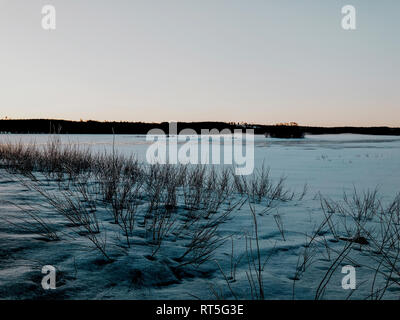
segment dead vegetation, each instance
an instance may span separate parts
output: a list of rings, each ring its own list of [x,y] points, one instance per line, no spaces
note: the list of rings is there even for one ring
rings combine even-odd
[[[397,290],[400,284],[400,266],[399,262],[400,254],[400,227],[399,222],[400,194],[386,204],[379,198],[377,189],[360,193],[355,188],[351,194],[344,193],[341,201],[333,201],[320,195],[321,207],[325,217],[321,223],[307,240],[303,251],[299,257],[299,261],[293,281],[293,297],[295,297],[295,283],[300,280],[310,265],[318,260],[323,255],[324,259],[329,261],[325,273],[317,286],[314,299],[323,299],[329,289],[329,284],[336,273],[340,273],[340,266],[349,265],[366,270],[372,276],[358,283],[357,288],[349,293],[346,299],[350,299],[361,285],[370,285],[369,294],[360,298],[367,299],[383,299],[389,288]]]
[[[225,273],[217,261],[218,267],[233,297],[238,297],[232,284],[236,279],[237,264],[245,259],[248,267],[246,274],[251,299],[262,299],[266,297],[263,276],[269,257],[262,256],[257,217],[269,215],[272,210],[277,211],[271,217],[277,228],[281,241],[285,242],[289,239],[281,214],[276,209],[278,205],[295,199],[301,202],[307,194],[309,186],[305,185],[299,196],[285,187],[285,178],[272,179],[269,169],[263,166],[248,177],[235,175],[231,169],[217,170],[213,167],[173,165],[143,165],[134,158],[115,154],[97,153],[72,145],[63,146],[56,137],[44,146],[16,144],[0,144],[0,166],[8,172],[10,178],[16,180],[45,200],[48,209],[74,228],[76,236],[86,238],[106,261],[111,262],[117,259],[109,248],[116,245],[124,252],[134,252],[136,231],[142,228],[151,259],[156,259],[159,254],[164,254],[163,247],[179,242],[179,247],[170,258],[175,262],[174,268],[182,268],[189,265],[197,267],[212,260],[214,253],[232,236],[220,234],[220,226],[233,217],[233,213],[247,203],[253,220],[253,234],[245,236],[246,250],[243,255],[234,258],[233,239],[229,274]],[[383,299],[389,289],[400,285],[400,194],[388,202],[381,199],[377,190],[361,192],[355,189],[350,193],[344,193],[340,202],[319,195],[323,220],[312,233],[305,235],[306,240],[298,256],[297,266],[293,278],[293,298],[296,298],[296,285],[321,257],[325,260],[326,270],[316,284],[315,299],[323,299],[329,290],[329,285],[341,266],[348,264],[369,270],[371,275],[369,295],[365,299]],[[16,228],[25,228],[50,241],[63,241],[66,235],[54,229],[41,208],[25,205],[15,204],[20,213],[19,222],[9,221]],[[223,294],[214,288],[213,292],[220,298]],[[26,219],[30,219],[35,224],[28,224]],[[360,261],[360,252],[364,258]]]
[[[64,219],[66,224],[72,227],[78,237],[83,237],[89,240],[106,261],[115,260],[108,247],[117,245],[126,252],[132,247],[136,228],[144,228],[146,240],[151,250],[150,256],[154,259],[166,242],[177,241],[182,245],[180,254],[172,258],[177,264],[177,268],[189,265],[198,266],[211,259],[217,248],[224,244],[228,236],[221,236],[219,232],[220,226],[226,222],[234,211],[241,208],[246,200],[265,204],[266,208],[273,208],[278,201],[288,201],[295,195],[285,190],[283,177],[275,184],[270,176],[269,169],[263,168],[247,178],[235,176],[233,169],[216,170],[214,167],[174,165],[143,165],[134,158],[120,155],[113,150],[112,154],[94,153],[77,145],[62,145],[59,138],[55,136],[45,145],[0,143],[0,164],[8,173],[11,179],[17,180],[29,190],[34,192],[44,200],[48,209]],[[39,227],[37,233],[53,240],[63,240],[63,236],[52,231],[43,215],[42,211],[33,209],[26,212],[30,218],[34,219]]]

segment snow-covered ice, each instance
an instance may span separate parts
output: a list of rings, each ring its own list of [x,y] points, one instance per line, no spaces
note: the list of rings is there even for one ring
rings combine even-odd
[[[183,269],[176,268],[177,262],[173,259],[181,252],[183,244],[170,239],[165,240],[155,258],[150,258],[151,250],[144,236],[144,227],[136,225],[131,250],[110,245],[111,254],[116,260],[110,263],[105,262],[85,237],[76,237],[71,227],[66,226],[66,222],[47,207],[43,207],[45,217],[52,227],[63,233],[63,241],[46,241],[31,231],[5,221],[13,221],[18,225],[21,221],[12,220],[20,214],[18,208],[7,203],[40,205],[41,198],[37,193],[10,179],[8,175],[1,173],[0,178],[0,244],[0,299],[177,299],[252,298],[248,277],[255,274],[249,271],[248,251],[250,240],[254,251],[256,245],[253,218],[248,203],[233,211],[229,220],[222,224],[218,232],[220,237],[227,237],[224,245],[218,248],[213,258],[198,267],[190,265]],[[361,193],[377,188],[381,203],[389,203],[400,191],[400,138],[389,136],[346,135],[317,135],[298,140],[274,139],[257,136],[255,140],[255,161],[256,169],[263,165],[269,167],[273,178],[286,177],[285,186],[297,194],[292,200],[279,203],[266,214],[259,215],[265,208],[263,201],[253,205],[257,216],[260,251],[262,260],[268,259],[262,274],[265,299],[314,299],[317,289],[335,258],[335,250],[340,251],[346,245],[347,241],[338,241],[326,230],[320,234],[330,244],[332,257],[322,244],[309,251],[313,258],[295,282],[299,260],[304,258],[305,243],[324,219],[319,194],[334,201],[342,201],[344,192],[351,194],[355,188]],[[370,294],[374,273],[372,269],[376,262],[360,245],[359,249],[353,248],[349,255],[357,272],[357,290],[351,295],[351,299],[363,299]],[[113,147],[113,135],[69,135],[61,137],[62,142],[68,144],[74,143],[91,148],[95,151],[110,151]],[[115,139],[115,148],[122,154],[135,154],[140,161],[144,161],[144,155],[148,146],[144,136],[135,135],[117,135]],[[343,275],[338,268],[332,275],[322,298],[329,299],[344,299],[351,293],[340,286]],[[54,265],[57,270],[57,290],[44,291],[41,286],[41,268],[45,265]],[[1,135],[0,140],[18,142],[44,144],[48,141],[48,135]],[[99,214],[107,234],[111,234],[116,226],[111,224],[105,209],[99,208]],[[385,298],[399,298],[400,286],[394,285],[387,289]],[[304,198],[298,199],[305,183],[309,189]],[[377,287],[384,285],[385,278],[377,275]],[[278,229],[277,216],[282,224],[283,233]],[[400,275],[393,274],[394,281],[399,281]],[[108,242],[119,241],[110,237]],[[145,210],[145,203],[139,207]],[[343,261],[343,265],[352,263]]]

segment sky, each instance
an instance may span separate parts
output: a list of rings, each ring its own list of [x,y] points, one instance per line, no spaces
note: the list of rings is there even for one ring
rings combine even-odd
[[[267,124],[294,121],[304,125],[331,126],[345,125],[360,126],[400,126],[400,0],[246,0],[53,0],[0,0],[0,118],[50,118],[78,120],[139,121],[153,122],[170,121],[228,121]],[[341,26],[342,6],[352,4],[356,10],[357,30],[344,30]],[[44,30],[41,25],[42,15],[41,10],[43,5],[53,5],[56,10],[56,30]]]

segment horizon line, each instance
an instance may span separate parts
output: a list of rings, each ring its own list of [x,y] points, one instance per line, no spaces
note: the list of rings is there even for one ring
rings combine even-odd
[[[11,118],[5,117],[0,119],[0,121],[53,121],[78,122],[88,122],[111,123],[129,123],[136,124],[134,123],[151,124],[176,123],[222,123],[238,125],[259,126],[293,126],[315,128],[381,128],[400,129],[400,126],[378,125],[371,126],[343,125],[313,125],[301,124],[294,121],[284,122],[280,122],[272,124],[267,124],[251,122],[241,121],[230,121],[214,120],[192,121],[183,121],[169,120],[161,121],[125,120],[105,120],[83,119],[77,120],[61,118]]]

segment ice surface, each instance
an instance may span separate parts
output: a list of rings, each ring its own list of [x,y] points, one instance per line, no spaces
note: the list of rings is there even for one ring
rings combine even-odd
[[[173,259],[181,250],[182,244],[167,240],[154,260],[148,258],[151,250],[143,235],[144,229],[137,226],[132,251],[112,246],[114,262],[104,263],[98,253],[84,237],[77,237],[65,221],[50,211],[44,213],[55,229],[65,234],[65,241],[45,241],[32,231],[17,227],[19,220],[12,220],[19,214],[19,210],[5,201],[39,204],[42,198],[1,173],[0,178],[0,216],[15,223],[11,225],[3,221],[0,226],[0,299],[48,298],[69,299],[214,299],[216,291],[222,297],[229,299],[233,296],[216,262],[218,262],[226,276],[231,277],[232,264],[236,264],[235,281],[229,282],[237,298],[251,298],[248,279],[249,266],[246,254],[246,234],[253,239],[253,250],[255,245],[253,220],[248,204],[233,212],[230,219],[220,227],[219,235],[228,239],[211,260],[197,268],[189,265],[183,272],[175,269],[177,263]],[[346,135],[308,136],[300,140],[273,139],[257,136],[255,140],[255,164],[258,169],[263,165],[270,167],[273,177],[287,176],[286,185],[299,194],[306,182],[310,188],[304,199],[283,202],[267,214],[258,217],[261,259],[269,258],[263,274],[265,299],[293,299],[293,278],[308,235],[312,233],[323,219],[320,200],[315,194],[319,193],[334,200],[342,199],[343,192],[351,192],[355,187],[359,191],[378,188],[383,202],[393,199],[400,190],[400,138],[388,136]],[[331,263],[321,246],[313,262],[295,284],[294,299],[314,299],[317,288]],[[356,266],[358,288],[350,298],[365,298],[369,294],[373,273],[363,265],[373,265],[374,261],[362,251],[353,250],[352,255],[360,266]],[[68,135],[61,137],[63,143],[74,143],[91,148],[95,151],[111,151],[113,144],[113,135]],[[118,135],[115,139],[115,149],[124,154],[135,154],[142,162],[148,145],[144,136]],[[339,268],[332,276],[324,297],[328,299],[345,299],[349,293],[341,287],[342,275]],[[42,278],[41,269],[45,265],[54,265],[57,269],[57,290],[44,292],[40,284]],[[0,135],[0,141],[7,141],[42,144],[48,141],[48,135]],[[398,298],[400,287],[390,287],[385,298]],[[332,237],[327,236],[326,240],[338,251],[345,245],[345,241],[334,242]],[[274,215],[280,215],[284,228],[284,239],[277,226]],[[261,212],[265,206],[262,202],[255,206],[256,212]],[[114,227],[107,224],[106,212],[104,222],[110,232]],[[110,243],[118,240],[109,238]]]

